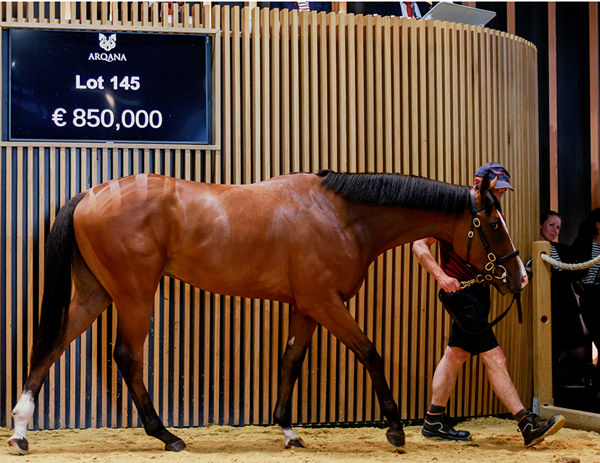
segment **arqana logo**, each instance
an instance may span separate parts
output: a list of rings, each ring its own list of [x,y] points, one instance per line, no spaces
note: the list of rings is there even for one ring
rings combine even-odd
[[[117,34],[115,33],[112,34],[107,37],[104,33],[99,33],[99,44],[101,48],[108,52],[117,46],[116,45]]]
[[[107,62],[122,61],[128,61],[124,53],[106,53],[108,52],[116,47],[117,34],[115,33],[109,35],[102,34],[104,33],[99,33],[99,45],[106,52],[90,52],[88,57],[88,61],[103,61]]]

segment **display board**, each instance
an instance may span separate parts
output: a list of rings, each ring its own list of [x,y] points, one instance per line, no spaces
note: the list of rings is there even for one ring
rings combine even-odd
[[[108,142],[136,142],[202,144],[212,144],[212,37],[207,34],[188,34],[30,29],[9,28],[3,31],[3,86],[4,90],[3,139],[8,141],[41,140]]]

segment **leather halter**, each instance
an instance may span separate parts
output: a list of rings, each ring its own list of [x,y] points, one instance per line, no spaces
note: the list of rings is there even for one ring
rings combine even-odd
[[[477,271],[474,266],[470,264],[469,259],[472,242],[474,235],[474,229],[477,230],[479,237],[486,252],[488,261],[484,267],[484,270],[477,273],[474,279],[467,282],[462,282],[463,288],[476,283],[492,282],[494,278],[505,282],[508,273],[505,267],[501,264],[519,255],[519,249],[497,258],[495,254],[490,248],[489,243],[481,227],[481,223],[477,215],[481,211],[486,207],[485,201],[480,207],[475,207],[475,197],[474,190],[471,188],[469,198],[472,218],[471,227],[468,233],[468,237],[466,263],[468,267]],[[485,199],[491,201],[500,210],[498,202],[492,194],[488,192]],[[497,270],[501,271],[500,275],[495,274]]]
[[[470,249],[474,235],[474,228],[478,231],[479,236],[484,248],[487,253],[488,262],[485,266],[483,272],[479,272],[472,280],[461,282],[461,289],[463,289],[477,283],[490,282],[495,278],[505,282],[507,275],[507,269],[501,264],[519,255],[519,249],[498,258],[491,250],[487,239],[484,232],[481,228],[481,223],[477,215],[482,210],[486,207],[485,201],[480,207],[475,208],[474,190],[471,188],[469,198],[472,218],[470,231],[468,233],[467,255],[466,262],[468,267],[476,270],[469,262]],[[518,313],[518,322],[522,324],[522,310],[520,297],[520,293],[514,293],[512,301],[506,310],[484,328],[476,332],[470,331],[461,326],[464,331],[472,335],[477,335],[494,326],[505,317],[516,300]],[[500,210],[499,204],[496,198],[488,191],[485,199],[491,200],[498,210]],[[495,275],[497,269],[503,271],[500,276]],[[449,311],[453,318],[460,325],[460,321]]]

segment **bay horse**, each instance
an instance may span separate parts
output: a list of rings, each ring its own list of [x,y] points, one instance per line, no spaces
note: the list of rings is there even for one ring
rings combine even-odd
[[[381,357],[348,311],[345,303],[357,293],[371,264],[383,251],[428,236],[451,243],[458,254],[501,289],[518,293],[527,282],[524,267],[513,244],[492,191],[496,183],[486,176],[477,188],[449,184],[420,177],[397,174],[347,174],[323,170],[317,174],[295,173],[248,185],[207,184],[151,174],[139,174],[109,181],[73,197],[61,208],[47,238],[44,286],[39,325],[34,338],[28,378],[13,413],[14,433],[7,443],[17,453],[28,453],[27,427],[47,373],[73,340],[80,336],[111,303],[115,304],[118,319],[117,338],[113,355],[135,403],[147,434],[163,441],[166,450],[181,451],[186,444],[163,427],[142,379],[143,346],[149,330],[155,292],[163,275],[174,277],[200,289],[224,295],[280,301],[294,306],[273,418],[283,431],[286,447],[306,445],[291,427],[291,396],[316,325],[321,324],[350,349],[369,372],[384,416],[390,425],[386,435],[391,444],[400,448],[406,443],[397,405],[387,384]]]

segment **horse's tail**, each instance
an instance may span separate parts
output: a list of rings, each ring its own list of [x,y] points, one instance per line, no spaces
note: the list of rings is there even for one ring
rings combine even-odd
[[[82,192],[72,198],[61,208],[47,237],[45,255],[44,287],[39,324],[36,331],[31,356],[31,366],[35,365],[55,349],[64,338],[68,319],[68,309],[70,304],[72,284],[71,279],[71,260],[73,248],[76,244],[73,223],[73,213],[78,204],[87,193]]]

